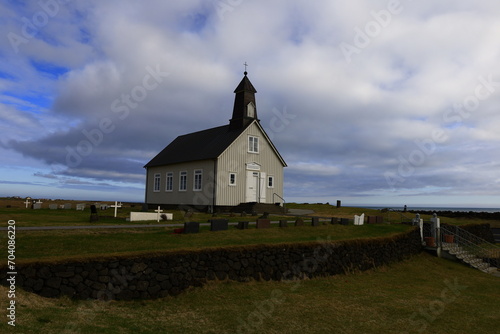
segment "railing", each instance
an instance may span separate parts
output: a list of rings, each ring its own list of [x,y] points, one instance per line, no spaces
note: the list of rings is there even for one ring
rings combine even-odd
[[[491,267],[499,268],[500,260],[500,247],[488,242],[465,230],[457,226],[446,225],[442,225],[438,234],[440,234],[439,242],[441,247],[446,250],[453,250],[458,257],[462,258],[465,262],[472,261],[477,258],[488,264]]]
[[[275,196],[276,196],[282,200],[283,202],[283,207],[285,214],[286,212],[286,203],[283,197],[282,197],[276,193],[273,193],[273,203],[277,203],[275,201]]]

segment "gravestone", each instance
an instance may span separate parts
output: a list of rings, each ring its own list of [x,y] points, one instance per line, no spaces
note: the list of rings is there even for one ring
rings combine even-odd
[[[364,212],[363,214],[359,216],[357,215],[354,216],[354,225],[363,225],[364,223]]]
[[[349,219],[347,218],[341,218],[340,220],[340,224],[343,225],[349,225]]]
[[[264,228],[270,228],[270,220],[268,219],[257,219],[256,226],[257,229]]]
[[[208,221],[211,223],[210,228],[211,231],[218,231],[227,230],[228,228],[228,220],[226,219],[213,219]]]
[[[70,203],[66,203],[65,202],[64,207],[65,210],[72,209],[72,204]]]
[[[304,222],[302,218],[297,218],[295,222],[295,226],[304,226]]]
[[[312,217],[311,224],[311,226],[319,226],[319,217]]]
[[[199,222],[185,222],[184,225],[184,229],[183,233],[186,234],[195,233],[199,233],[199,230],[200,226]]]
[[[98,221],[98,217],[96,205],[91,205],[90,207],[91,213],[90,218],[90,222]]]
[[[282,228],[288,227],[288,221],[286,220],[279,220],[279,227]]]
[[[337,224],[339,223],[338,218],[334,217],[332,217],[330,223],[331,224]]]
[[[104,210],[108,209],[109,205],[108,207],[108,204],[100,204],[100,210]]]
[[[156,219],[157,217],[157,221],[158,223],[160,219],[160,215],[163,211],[159,205],[156,210],[153,210],[156,212],[157,216]]]
[[[120,201],[119,205],[117,201],[116,200],[114,205],[110,205],[111,208],[114,208],[114,216],[116,219],[117,215],[117,209],[122,207],[122,203]]]
[[[241,221],[239,222],[238,223],[237,228],[240,229],[248,229],[249,223],[248,221]]]
[[[83,211],[85,208],[86,204],[85,203],[81,203],[76,205],[76,210]]]
[[[33,209],[38,210],[36,209],[41,209],[42,205],[42,203],[37,203],[39,202],[33,204]]]
[[[367,219],[367,223],[370,224],[382,224],[383,222],[383,216],[368,216]]]
[[[50,204],[49,207],[49,209],[53,210],[57,210],[58,209],[58,205],[56,204]]]

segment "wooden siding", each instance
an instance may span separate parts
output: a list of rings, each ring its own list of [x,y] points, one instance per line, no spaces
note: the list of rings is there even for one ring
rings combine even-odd
[[[217,179],[217,188],[216,205],[225,206],[231,206],[246,202],[246,181],[247,163],[255,163],[260,165],[259,172],[266,173],[265,185],[263,188],[266,193],[265,198],[265,203],[273,203],[273,194],[276,193],[283,198],[283,169],[284,167],[273,148],[257,124],[254,123],[246,129],[221,155],[218,160],[217,167],[218,178]],[[259,153],[248,153],[248,136],[254,136],[259,138]],[[236,173],[236,186],[229,185],[229,177],[230,173]],[[274,176],[274,188],[267,188],[267,176]],[[277,196],[275,202],[281,202]]]
[[[213,197],[214,161],[210,160],[199,161],[155,167],[149,167],[147,170],[147,176],[146,203],[151,204],[172,204],[199,205],[204,206],[213,204]],[[202,191],[194,191],[194,174],[197,169],[202,169]],[[187,187],[185,191],[179,191],[180,175],[181,171],[187,171]],[[166,191],[166,177],[169,172],[173,172],[173,191]],[[154,175],[159,173],[161,177],[159,192],[154,192]]]

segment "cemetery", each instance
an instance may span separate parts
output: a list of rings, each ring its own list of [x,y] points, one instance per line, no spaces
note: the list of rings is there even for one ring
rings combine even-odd
[[[175,315],[186,300],[186,294],[199,299],[198,304],[213,299],[210,310],[198,308],[191,300],[189,308],[198,316],[205,314],[217,318],[227,314],[227,308],[219,316],[217,300],[211,293],[223,295],[237,313],[229,312],[244,322],[230,322],[229,329],[250,322],[259,304],[243,305],[236,301],[250,293],[263,303],[279,291],[282,298],[274,306],[280,319],[282,314],[294,318],[299,295],[310,295],[314,300],[304,312],[315,311],[313,319],[321,319],[326,312],[321,311],[331,300],[319,286],[327,286],[334,294],[341,305],[350,304],[346,298],[352,289],[368,289],[365,303],[375,304],[380,298],[375,291],[397,287],[399,294],[383,296],[384,303],[399,305],[399,299],[423,272],[433,271],[436,278],[435,286],[428,282],[429,294],[443,285],[443,281],[461,272],[460,284],[491,289],[494,276],[487,277],[458,263],[441,264],[442,259],[423,253],[422,235],[412,220],[416,216],[403,217],[400,212],[320,205],[289,205],[296,208],[312,208],[315,213],[299,216],[221,213],[214,215],[193,211],[152,209],[144,213],[140,204],[84,202],[56,203],[37,199],[29,209],[23,202],[8,207],[0,205],[0,217],[7,219],[15,219],[18,227],[100,225],[127,225],[124,229],[82,230],[18,231],[18,284],[22,298],[48,298],[44,304],[67,300],[65,308],[96,308],[94,300],[149,300],[137,308],[153,315],[157,313],[155,305],[161,305]],[[126,308],[131,316],[140,316],[123,304],[105,304],[106,312],[95,317],[100,321],[106,321],[108,313],[120,318],[117,306]],[[489,224],[479,220],[465,227],[474,233],[488,237]],[[178,320],[167,315],[166,329],[185,328]],[[463,226],[464,221],[440,216],[442,223]],[[132,228],[128,225],[155,224],[159,226],[146,229]],[[414,309],[412,305],[399,320],[403,325]],[[135,221],[134,212],[146,215],[147,221]],[[483,296],[482,300],[475,299],[474,305],[494,302]],[[421,215],[427,223],[433,215]],[[62,308],[59,316],[69,321]],[[366,330],[359,316],[360,331]],[[383,310],[375,306],[377,313],[384,314]],[[78,203],[85,208],[77,211]],[[469,299],[474,296],[466,291]],[[94,214],[98,220],[91,221]],[[219,318],[220,323],[228,322]]]

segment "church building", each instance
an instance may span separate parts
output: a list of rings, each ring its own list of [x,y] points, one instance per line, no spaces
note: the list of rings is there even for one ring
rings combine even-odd
[[[263,128],[258,117],[255,96],[256,91],[245,72],[243,78],[234,91],[235,95],[233,111],[229,124],[179,136],[174,140],[144,166],[146,170],[146,186],[145,203],[151,206],[190,206],[211,211],[220,208],[234,207],[244,203],[256,203],[283,204],[283,170],[287,165]]]

